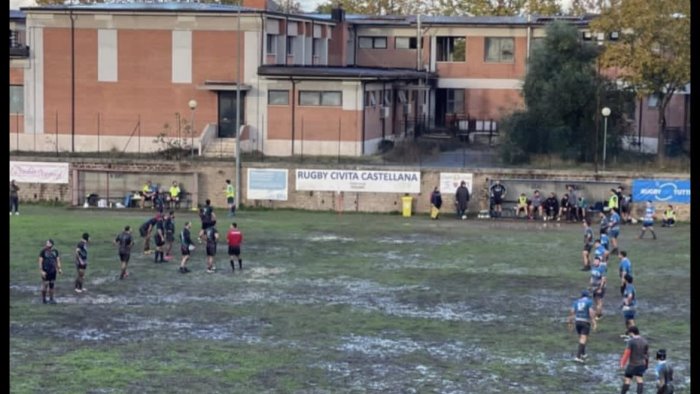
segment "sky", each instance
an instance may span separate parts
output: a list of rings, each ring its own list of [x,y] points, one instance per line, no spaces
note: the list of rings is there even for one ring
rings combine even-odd
[[[307,12],[311,12],[315,10],[316,6],[321,3],[326,2],[323,0],[298,0],[301,6],[303,11]],[[35,4],[34,0],[9,0],[10,9],[19,9],[20,7],[36,5]],[[564,8],[568,8],[572,0],[560,0]]]

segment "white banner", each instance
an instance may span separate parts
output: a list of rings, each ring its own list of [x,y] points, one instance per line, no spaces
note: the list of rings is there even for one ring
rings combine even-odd
[[[364,192],[411,193],[420,193],[420,172],[368,170],[361,171],[351,170],[329,170],[307,169],[296,169],[296,190],[311,191],[331,191]]]
[[[454,195],[457,189],[460,185],[461,181],[465,181],[467,187],[469,191],[470,197],[474,195],[473,184],[472,186],[473,173],[444,173],[440,172],[440,182],[439,189],[442,194],[447,195],[451,194]]]
[[[288,169],[259,169],[249,168],[247,179],[247,199],[252,200],[277,200],[286,201],[288,198]]]
[[[69,183],[69,163],[51,162],[32,162],[10,161],[10,180],[14,180],[19,183],[49,183],[56,184]]]

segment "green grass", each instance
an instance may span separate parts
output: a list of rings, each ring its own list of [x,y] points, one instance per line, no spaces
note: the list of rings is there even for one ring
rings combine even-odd
[[[119,262],[112,240],[127,223],[136,231],[149,213],[140,210],[100,211],[25,205],[20,216],[10,217],[10,384],[12,393],[103,393],[180,393],[431,392],[501,393],[506,392],[601,393],[618,392],[622,377],[616,365],[625,344],[618,337],[625,326],[618,310],[617,258],[610,259],[610,281],[603,320],[589,341],[590,362],[584,367],[571,362],[577,340],[564,323],[571,301],[586,286],[589,274],[579,271],[582,233],[581,225],[501,221],[454,220],[450,214],[435,222],[422,215],[406,218],[396,215],[342,214],[297,211],[243,210],[235,219],[244,233],[244,270],[231,273],[223,245],[219,249],[216,274],[205,274],[203,248],[196,249],[188,276],[177,273],[177,263],[153,264],[152,257],[141,254],[142,243],[139,239],[131,258],[129,279],[118,281]],[[637,240],[638,226],[623,226],[620,244],[633,262],[639,301],[638,325],[650,343],[651,355],[660,347],[666,348],[676,371],[679,392],[690,392],[690,225],[682,224],[672,229],[657,229],[659,240]],[[64,275],[57,280],[57,305],[41,305],[36,257],[46,238],[53,238],[63,257]],[[72,292],[74,273],[72,254],[82,232],[92,234],[85,295]],[[193,212],[177,213],[178,231],[186,220],[193,220],[195,233],[200,227]],[[229,222],[224,212],[218,212],[222,238]],[[645,380],[654,380],[651,367]]]

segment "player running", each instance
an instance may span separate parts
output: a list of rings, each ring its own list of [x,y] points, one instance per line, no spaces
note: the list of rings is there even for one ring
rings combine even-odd
[[[60,254],[54,247],[54,241],[49,238],[39,254],[38,263],[42,280],[42,288],[41,286],[42,300],[42,304],[56,304],[54,297],[54,290],[57,271],[60,275],[62,272]],[[49,295],[49,300],[46,299],[47,291]]]
[[[608,232],[610,236],[612,248],[611,253],[615,255],[618,251],[618,239],[620,231],[621,217],[617,211],[611,210],[608,222],[609,229]]]
[[[237,227],[237,223],[233,222],[231,225],[227,234],[228,248],[228,252],[230,260],[230,264],[233,272],[235,269],[235,265],[234,258],[238,259],[239,269],[242,270],[242,260],[240,257],[241,252],[240,247],[243,240],[243,236],[241,231]]]
[[[607,280],[607,264],[598,257],[595,257],[590,273],[590,289],[593,294],[596,312],[596,320],[602,318],[603,299],[605,295]]]
[[[646,203],[645,214],[643,220],[641,232],[637,238],[642,239],[647,229],[650,230],[654,240],[658,239],[657,238],[653,228],[653,224],[655,219],[655,209],[650,199]]]
[[[577,355],[573,361],[584,363],[587,356],[585,349],[588,337],[591,327],[596,331],[597,325],[595,318],[595,311],[593,306],[593,302],[590,297],[590,292],[587,290],[583,290],[580,298],[574,301],[570,310],[568,321],[569,330],[572,332],[574,321],[579,340]]]
[[[191,235],[190,231],[191,227],[191,222],[186,222],[183,229],[180,234],[181,251],[182,257],[181,263],[179,269],[179,273],[189,273],[190,271],[186,265],[190,257],[191,252],[194,251],[195,247],[191,239]]]

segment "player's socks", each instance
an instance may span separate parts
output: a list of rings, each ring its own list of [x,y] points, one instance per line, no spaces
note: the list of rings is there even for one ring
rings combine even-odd
[[[622,385],[621,394],[626,394],[628,391],[630,387],[630,384],[624,384]]]
[[[238,260],[239,264],[239,269],[242,270],[242,259],[240,259]]]
[[[579,343],[578,348],[577,358],[581,358],[582,355],[585,354],[585,345]]]
[[[637,383],[637,394],[642,394],[644,391],[644,383]]]
[[[233,260],[231,258],[230,262],[230,266],[231,264],[232,271],[235,271],[235,264]]]
[[[42,291],[42,301],[45,305],[47,303],[46,298],[46,291]]]

